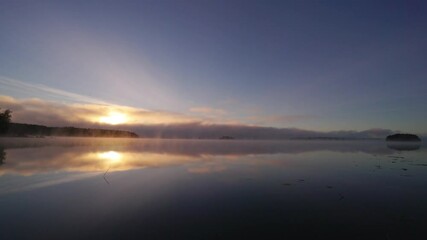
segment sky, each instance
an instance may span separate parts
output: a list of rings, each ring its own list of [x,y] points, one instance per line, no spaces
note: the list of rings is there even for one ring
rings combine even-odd
[[[427,134],[427,1],[237,1],[233,0],[223,1],[186,0],[180,1],[24,1],[0,0],[0,107],[14,110],[13,121],[55,125],[71,124],[76,125],[100,124],[137,126],[144,125],[168,125],[179,124],[251,126],[322,131],[362,131],[370,129],[383,129],[423,134]]]

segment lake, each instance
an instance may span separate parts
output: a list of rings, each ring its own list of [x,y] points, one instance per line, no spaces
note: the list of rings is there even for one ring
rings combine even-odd
[[[427,239],[427,146],[389,145],[383,141],[340,141],[300,140],[278,141],[202,140],[99,139],[89,138],[0,138],[0,239],[235,239],[256,238],[261,239],[310,238],[315,239],[323,237],[349,239]]]

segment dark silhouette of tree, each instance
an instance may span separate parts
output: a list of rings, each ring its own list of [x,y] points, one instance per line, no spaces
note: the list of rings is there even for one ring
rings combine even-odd
[[[0,112],[0,134],[2,134],[7,133],[11,119],[11,110],[8,109],[3,112]]]
[[[6,153],[3,148],[0,148],[0,166],[4,164],[5,162],[6,157]]]

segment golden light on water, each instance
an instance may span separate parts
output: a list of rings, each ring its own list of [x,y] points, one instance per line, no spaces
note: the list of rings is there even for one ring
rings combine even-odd
[[[81,151],[77,148],[70,148],[58,153],[54,147],[48,151],[43,151],[43,154],[31,157],[25,154],[17,156],[0,167],[0,176],[7,174],[31,175],[49,172],[55,169],[55,171],[74,172],[104,172],[108,170],[109,172],[120,171],[125,171],[131,169],[138,169],[154,167],[161,167],[180,166],[188,164],[189,171],[193,173],[202,173],[223,170],[222,166],[216,166],[213,160],[218,159],[223,160],[225,159],[230,160],[234,159],[227,156],[218,156],[204,155],[192,156],[176,154],[130,151],[116,151],[112,150],[102,151],[91,151],[83,149]]]
[[[114,125],[126,123],[128,120],[126,115],[122,113],[114,112],[110,112],[107,116],[103,116],[99,118],[99,121],[100,123],[104,123]]]

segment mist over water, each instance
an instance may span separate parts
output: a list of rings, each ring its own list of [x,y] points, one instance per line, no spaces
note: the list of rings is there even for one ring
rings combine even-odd
[[[427,1],[340,1],[180,0],[62,1],[0,0],[0,240],[171,239],[373,239],[396,240],[427,239],[427,40]]]
[[[0,143],[3,158],[0,167],[0,239],[72,239],[144,237],[151,239],[188,238],[205,239],[280,236],[347,236],[347,238],[372,237],[396,239],[417,239],[425,233],[424,227],[427,222],[427,191],[425,187],[427,168],[427,151],[424,144],[416,148],[400,150],[389,146],[383,141],[304,141],[174,140],[55,138],[32,139],[27,138],[1,138]]]

